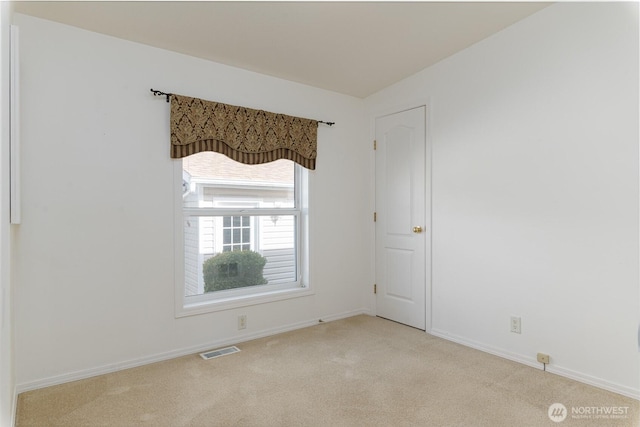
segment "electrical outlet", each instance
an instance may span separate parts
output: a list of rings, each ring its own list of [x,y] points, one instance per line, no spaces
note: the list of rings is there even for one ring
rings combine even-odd
[[[241,315],[239,316],[238,317],[238,330],[246,329],[247,327],[247,316],[245,315]]]
[[[537,353],[537,360],[539,363],[548,364],[549,364],[550,360],[550,356],[546,354],[541,353]]]
[[[510,321],[510,332],[514,333],[521,334],[521,317],[511,316]]]

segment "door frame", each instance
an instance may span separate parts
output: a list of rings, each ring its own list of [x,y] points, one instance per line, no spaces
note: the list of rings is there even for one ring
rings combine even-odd
[[[373,148],[373,142],[376,137],[376,119],[385,116],[425,106],[425,207],[425,226],[429,228],[425,241],[425,333],[431,333],[432,327],[433,300],[432,295],[432,244],[433,236],[432,201],[433,194],[432,181],[432,165],[433,161],[432,148],[431,120],[432,102],[431,96],[408,103],[397,104],[369,110],[370,122],[370,136],[369,140],[371,149],[370,166],[371,193],[372,207],[371,205],[372,218],[376,208],[376,169],[375,152]],[[375,223],[371,221],[370,233],[373,237],[373,244],[370,253],[373,283],[376,284],[376,236]],[[376,296],[371,290],[370,303],[373,315],[377,315],[377,303]]]

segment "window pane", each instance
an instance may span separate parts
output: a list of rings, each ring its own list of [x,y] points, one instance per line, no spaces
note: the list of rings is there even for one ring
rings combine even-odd
[[[226,221],[229,216],[186,216],[184,223],[185,267],[185,295],[190,296],[230,289],[260,285],[275,285],[297,281],[297,251],[295,246],[296,224],[296,215],[246,216],[248,226],[239,228],[225,227],[226,224],[232,225],[232,220]]]
[[[241,224],[241,218],[236,216],[237,217],[233,217],[233,227],[239,227]]]
[[[183,169],[183,181],[187,190],[183,196],[183,207],[254,208],[291,208],[295,207],[294,195],[295,169],[294,163],[289,160],[280,160],[260,165],[246,165],[236,162],[221,154],[212,152],[204,152],[188,156],[182,159]]]

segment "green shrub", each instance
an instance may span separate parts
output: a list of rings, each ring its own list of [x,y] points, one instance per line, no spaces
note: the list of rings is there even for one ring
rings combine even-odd
[[[229,289],[266,284],[268,282],[263,276],[263,269],[267,259],[255,251],[231,251],[219,253],[203,263],[203,270],[205,286],[205,292],[210,292]]]

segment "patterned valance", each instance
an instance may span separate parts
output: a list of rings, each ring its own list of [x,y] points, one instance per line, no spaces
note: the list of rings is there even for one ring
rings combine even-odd
[[[170,123],[171,137],[171,158],[182,158],[198,152],[211,151],[220,153],[244,164],[261,164],[280,159],[288,159],[314,171],[317,154],[317,133],[318,121],[258,110],[172,94]]]

